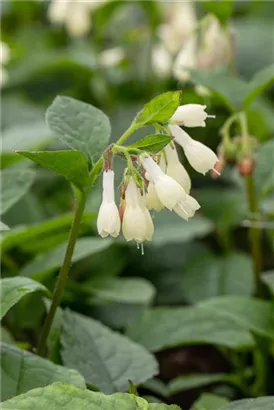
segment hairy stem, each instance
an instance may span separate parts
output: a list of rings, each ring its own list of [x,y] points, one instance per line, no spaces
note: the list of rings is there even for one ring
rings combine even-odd
[[[57,282],[55,288],[51,305],[43,327],[40,339],[37,350],[37,355],[43,356],[45,352],[47,339],[53,322],[56,311],[60,303],[61,299],[65,286],[71,263],[72,256],[77,238],[80,225],[87,198],[87,194],[82,193],[78,201],[74,216],[74,217],[70,232],[66,251],[64,259]]]

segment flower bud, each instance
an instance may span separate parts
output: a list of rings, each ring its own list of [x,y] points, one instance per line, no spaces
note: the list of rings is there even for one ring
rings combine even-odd
[[[254,170],[255,166],[255,162],[253,158],[251,157],[244,157],[238,162],[237,167],[239,172],[242,177],[246,177],[250,175],[251,175]]]
[[[203,144],[193,139],[182,129],[178,126],[174,125],[170,125],[169,128],[176,142],[181,145],[188,160],[192,167],[198,172],[204,174],[211,169],[214,169],[215,165],[219,160],[216,154],[209,148]]]
[[[103,237],[103,238],[109,235],[116,237],[119,235],[121,224],[120,219],[119,212],[114,200],[114,171],[105,171],[103,174],[103,200],[99,210],[97,222],[97,227],[99,235]]]
[[[189,127],[206,127],[205,119],[209,117],[216,117],[209,115],[205,112],[206,105],[194,104],[187,104],[185,105],[179,106],[169,121],[172,125],[173,124]]]

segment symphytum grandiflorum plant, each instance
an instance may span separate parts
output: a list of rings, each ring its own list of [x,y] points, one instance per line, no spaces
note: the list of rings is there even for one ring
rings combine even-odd
[[[56,286],[51,306],[42,331],[39,345],[37,351],[40,355],[44,354],[47,338],[64,289],[82,216],[89,193],[100,174],[103,173],[103,194],[97,222],[98,233],[104,238],[109,235],[117,237],[121,230],[127,241],[135,241],[143,252],[143,242],[153,240],[154,224],[149,210],[159,211],[165,208],[176,213],[179,217],[189,220],[200,207],[196,199],[190,195],[191,183],[189,175],[179,160],[176,148],[177,143],[181,146],[191,166],[198,172],[204,174],[210,170],[218,172],[215,167],[219,160],[214,152],[203,144],[191,138],[182,127],[205,127],[207,117],[215,117],[205,112],[206,106],[195,104],[180,105],[181,91],[165,93],[154,98],[138,113],[130,126],[115,143],[108,145],[111,129],[107,116],[95,107],[68,97],[57,97],[49,108],[46,117],[48,125],[71,150],[55,152],[19,152],[23,155],[43,166],[51,169],[66,177],[72,185],[76,200],[75,212],[64,260]],[[115,202],[114,170],[116,156],[121,156],[127,161],[120,187],[120,201],[119,210]],[[137,130],[148,125],[154,126],[156,134],[147,136],[133,144],[126,144],[129,137]]]

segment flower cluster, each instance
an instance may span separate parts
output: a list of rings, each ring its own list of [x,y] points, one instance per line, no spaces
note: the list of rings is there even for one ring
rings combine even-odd
[[[162,151],[153,157],[146,152],[140,152],[132,158],[127,154],[132,162],[130,167],[126,169],[121,191],[121,199],[119,211],[115,203],[114,184],[114,173],[109,162],[105,165],[103,176],[103,196],[97,222],[98,233],[103,237],[109,236],[118,237],[122,226],[122,233],[127,241],[135,240],[137,244],[141,244],[146,240],[151,242],[154,231],[153,221],[149,210],[161,211],[164,207],[186,220],[190,219],[200,207],[199,203],[190,195],[191,181],[189,176],[179,159],[176,148],[175,143],[181,146],[191,166],[198,172],[204,174],[215,167],[218,162],[218,158],[212,150],[203,144],[191,138],[180,126],[191,127],[204,127],[206,118],[211,117],[205,111],[206,106],[194,104],[187,104],[178,108],[172,117],[168,120],[167,128],[173,139]],[[128,147],[121,147],[123,153]]]

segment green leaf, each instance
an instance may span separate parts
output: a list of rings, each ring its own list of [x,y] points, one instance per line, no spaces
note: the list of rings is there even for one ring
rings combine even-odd
[[[269,302],[251,298],[238,296],[222,296],[214,298],[199,303],[199,307],[203,309],[204,311],[217,317],[233,321],[234,323],[239,325],[244,329],[251,331],[261,336],[274,339],[274,310],[273,305]]]
[[[129,149],[138,149],[147,152],[147,153],[156,154],[164,149],[166,145],[167,145],[171,142],[173,138],[170,136],[161,134],[157,135],[151,135],[147,136],[139,141],[127,147]]]
[[[194,303],[209,298],[216,296],[229,294],[234,295],[252,295],[254,288],[254,282],[252,266],[252,260],[247,256],[243,254],[232,254],[222,257],[218,257],[210,253],[206,253],[202,258],[193,257],[184,267],[182,279],[182,290],[185,300],[190,303]]]
[[[57,96],[52,104],[48,109],[46,115],[46,120],[51,130],[55,132],[62,142],[74,150],[83,152],[94,161],[97,161],[106,147],[110,136],[111,130],[108,117],[100,110],[93,106],[66,96]]]
[[[272,139],[261,145],[261,146],[257,155],[256,161],[255,176],[254,174],[255,180],[256,188],[261,195],[263,195],[274,188],[274,166],[273,162],[274,144],[274,139]]]
[[[5,278],[0,280],[1,292],[1,312],[0,319],[7,313],[9,309],[17,303],[21,298],[30,293],[37,291],[42,291],[46,293],[50,293],[43,285],[28,278],[20,277],[15,277],[11,278]]]
[[[169,212],[162,212],[156,214],[155,219],[155,225],[157,228],[155,231],[151,245],[152,246],[161,246],[167,243],[174,243],[191,241],[192,239],[199,238],[203,237],[213,231],[214,226],[210,220],[198,215],[188,221],[185,221],[174,214]]]
[[[254,75],[251,80],[248,86],[248,92],[246,96],[245,97],[244,104],[246,109],[248,108],[255,98],[259,95],[270,85],[274,82],[274,66],[273,64],[271,65],[266,67],[261,70]]]
[[[246,399],[234,401],[228,404],[221,407],[220,410],[273,410],[274,396],[270,396],[266,397],[262,397],[250,399]]]
[[[18,155],[19,154],[35,162],[41,166],[50,169],[63,176],[69,181],[79,188],[82,192],[85,190],[88,184],[89,175],[88,168],[87,160],[84,154],[78,151],[39,151],[35,152],[23,151],[18,151]]]
[[[139,304],[149,304],[152,300],[155,294],[155,289],[153,285],[148,281],[142,278],[137,278],[132,277],[128,278],[113,278],[106,281],[100,284],[98,288],[95,287],[92,291],[96,297],[103,301],[110,302],[126,303]]]
[[[205,374],[199,373],[201,374],[191,374],[183,376],[180,376],[170,381],[167,387],[168,391],[168,396],[174,395],[182,391],[204,386],[218,382],[224,381],[226,375],[224,373],[214,374]]]
[[[186,308],[156,308],[148,310],[138,319],[129,325],[127,330],[127,334],[130,338],[143,345],[149,350],[154,351],[159,351],[164,349],[183,345],[210,344],[224,346],[238,349],[252,346],[254,342],[249,332],[236,323],[231,319],[221,317],[203,308],[190,307]]]
[[[1,248],[2,252],[4,252],[15,247],[25,248],[26,244],[29,251],[32,245],[37,249],[37,243],[40,245],[43,241],[49,238],[51,240],[57,236],[65,234],[67,239],[69,229],[71,225],[73,217],[73,214],[66,214],[59,216],[46,220],[38,224],[14,228],[10,231],[3,235],[1,239]],[[90,214],[84,214],[82,220],[81,226],[90,227],[96,215]]]
[[[233,8],[234,2],[233,0],[221,2],[219,2],[215,0],[216,1],[204,1],[200,4],[205,8],[207,12],[212,13],[219,19],[221,23],[225,24],[232,14],[233,12]]]
[[[194,402],[190,410],[219,410],[223,407],[222,406],[228,403],[228,399],[227,399],[223,397],[208,393],[205,393],[201,395],[201,396],[198,400]]]
[[[88,384],[92,384],[104,392],[109,394],[118,391],[127,391],[128,387],[128,380],[130,380],[135,384],[141,383],[153,377],[158,372],[157,363],[153,356],[142,347],[118,333],[113,331],[95,320],[86,317],[66,310],[64,314],[63,328],[61,336],[61,354],[64,364],[69,367],[75,368],[83,374]]]
[[[85,383],[84,379],[77,371],[53,364],[52,362],[26,351],[19,349],[14,346],[3,343],[1,345],[1,382],[2,400],[6,400],[12,397],[26,392],[37,387],[43,387],[58,381],[68,383],[80,388],[85,389]]]
[[[2,187],[1,198],[1,207],[0,214],[4,214],[9,209],[25,195],[31,186],[33,182],[35,176],[35,172],[30,170],[17,167],[9,168],[1,172]]]
[[[24,267],[20,272],[20,275],[34,278],[38,280],[44,280],[56,269],[61,266],[63,261],[66,249],[67,244],[65,243],[58,247],[52,251],[38,258]],[[81,238],[77,240],[72,259],[72,264],[90,255],[100,252],[108,247],[112,243],[112,239],[107,239],[103,240],[100,238]]]
[[[0,232],[7,231],[11,230],[10,229],[8,226],[1,221],[0,222]]]
[[[166,123],[174,113],[178,107],[180,103],[181,91],[175,92],[167,92],[160,95],[156,97],[146,104],[142,110],[138,113],[133,122],[133,126],[140,127],[146,125],[158,123]]]
[[[267,285],[273,296],[274,298],[274,271],[270,271],[268,272],[264,272],[261,278],[263,282]]]
[[[196,83],[204,86],[215,92],[215,93],[227,107],[230,111],[237,111],[242,109],[243,105],[244,99],[248,92],[248,84],[242,80],[238,78],[229,76],[228,74],[218,71],[205,71],[191,70],[191,80]]]
[[[85,409],[92,410],[171,410],[180,410],[178,406],[173,405],[157,404],[150,404],[143,398],[133,395],[125,393],[117,393],[110,395],[104,395],[103,393],[95,392],[88,390],[83,390],[70,385],[60,383],[56,383],[49,386],[32,390],[25,394],[11,399],[1,405],[2,410],[50,410],[81,410]]]

